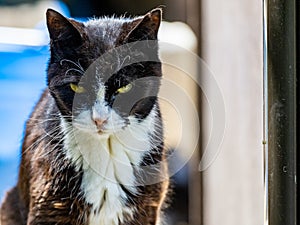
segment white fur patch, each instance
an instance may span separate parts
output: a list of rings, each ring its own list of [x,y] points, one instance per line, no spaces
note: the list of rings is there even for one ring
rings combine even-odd
[[[127,197],[120,184],[126,185],[124,186],[133,193],[137,192],[135,185],[135,177],[133,168],[131,164],[138,165],[147,151],[151,150],[151,142],[149,134],[154,134],[154,126],[157,120],[155,106],[149,115],[145,119],[140,122],[133,116],[129,116],[129,125],[125,126],[122,118],[112,110],[109,112],[109,116],[104,130],[108,131],[101,134],[97,133],[96,127],[92,120],[90,111],[84,111],[75,118],[73,125],[68,124],[62,118],[62,126],[66,137],[64,141],[67,156],[73,163],[77,170],[83,168],[83,178],[81,186],[85,199],[92,207],[89,219],[89,225],[117,225],[124,220],[124,216],[132,215],[134,209],[125,206]]]

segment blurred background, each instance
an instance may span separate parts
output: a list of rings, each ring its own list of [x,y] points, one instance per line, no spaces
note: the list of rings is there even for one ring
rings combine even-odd
[[[174,225],[247,225],[263,224],[263,155],[261,143],[262,135],[262,2],[258,0],[249,1],[245,0],[118,0],[99,1],[95,0],[68,0],[62,1],[28,0],[0,0],[0,148],[0,201],[2,201],[6,190],[16,184],[20,154],[20,146],[23,134],[24,124],[40,94],[45,87],[45,72],[49,55],[48,36],[45,24],[45,13],[47,8],[54,8],[66,16],[86,20],[86,18],[100,17],[106,15],[141,15],[158,6],[163,8],[163,22],[159,35],[159,40],[177,45],[189,52],[197,54],[207,66],[214,77],[223,95],[226,113],[226,127],[219,153],[210,166],[203,171],[197,170],[201,156],[210,140],[213,121],[210,105],[210,101],[200,88],[180,70],[164,65],[164,76],[185,90],[188,94],[197,110],[200,123],[200,136],[197,132],[198,144],[191,155],[186,156],[191,150],[190,144],[193,140],[186,139],[184,144],[178,149],[178,141],[185,134],[181,133],[182,121],[189,125],[192,133],[195,126],[190,119],[180,121],[180,117],[191,118],[189,104],[180,98],[177,103],[187,109],[181,115],[167,102],[162,102],[163,114],[165,120],[167,145],[175,151],[177,159],[173,164],[182,164],[181,169],[171,177],[173,190],[170,196],[170,206],[166,212],[167,224]],[[163,62],[173,59],[175,63],[188,65],[201,78],[201,72],[197,66],[184,55],[185,51],[174,51],[164,47],[160,53]],[[194,133],[188,134],[192,138]]]

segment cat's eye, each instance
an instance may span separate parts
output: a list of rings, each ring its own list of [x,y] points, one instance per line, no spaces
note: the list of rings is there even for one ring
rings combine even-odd
[[[126,84],[128,85],[122,87],[117,90],[117,93],[125,93],[129,92],[132,88],[132,84],[128,83],[130,84]]]
[[[70,88],[76,93],[81,94],[79,93],[84,93],[85,92],[85,88],[79,85],[73,84],[75,83],[70,83]]]

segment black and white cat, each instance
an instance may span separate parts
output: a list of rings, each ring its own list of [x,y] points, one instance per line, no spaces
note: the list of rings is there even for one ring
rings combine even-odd
[[[51,57],[49,62],[47,80],[48,87],[43,94],[26,124],[26,129],[22,149],[22,156],[18,184],[8,192],[1,208],[1,225],[51,225],[156,225],[161,224],[161,212],[168,189],[168,181],[166,157],[163,139],[163,129],[157,95],[162,74],[158,56],[157,35],[161,20],[161,9],[155,9],[143,16],[135,18],[108,18],[96,19],[83,23],[67,18],[50,8],[47,12],[47,24],[50,36]]]

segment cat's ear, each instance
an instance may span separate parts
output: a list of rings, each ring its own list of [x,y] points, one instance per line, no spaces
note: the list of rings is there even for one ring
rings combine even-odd
[[[62,52],[60,53],[66,52],[67,49],[75,49],[81,45],[83,41],[82,34],[81,30],[83,29],[83,24],[67,18],[62,15],[56,11],[51,9],[48,9],[46,14],[47,20],[47,25],[51,41],[51,50],[56,52],[57,53]]]
[[[137,25],[133,28],[127,36],[126,40],[129,42],[137,41],[142,40],[157,40],[157,36],[160,25],[162,18],[162,11],[160,8],[156,8],[149,12],[144,16],[141,18],[137,19],[138,21]]]
[[[56,11],[52,9],[48,9],[46,13],[47,21],[47,25],[50,37],[53,40],[61,40],[68,39],[71,37],[77,38],[81,38],[81,35],[79,31],[81,24],[75,21],[69,19],[65,17]]]

